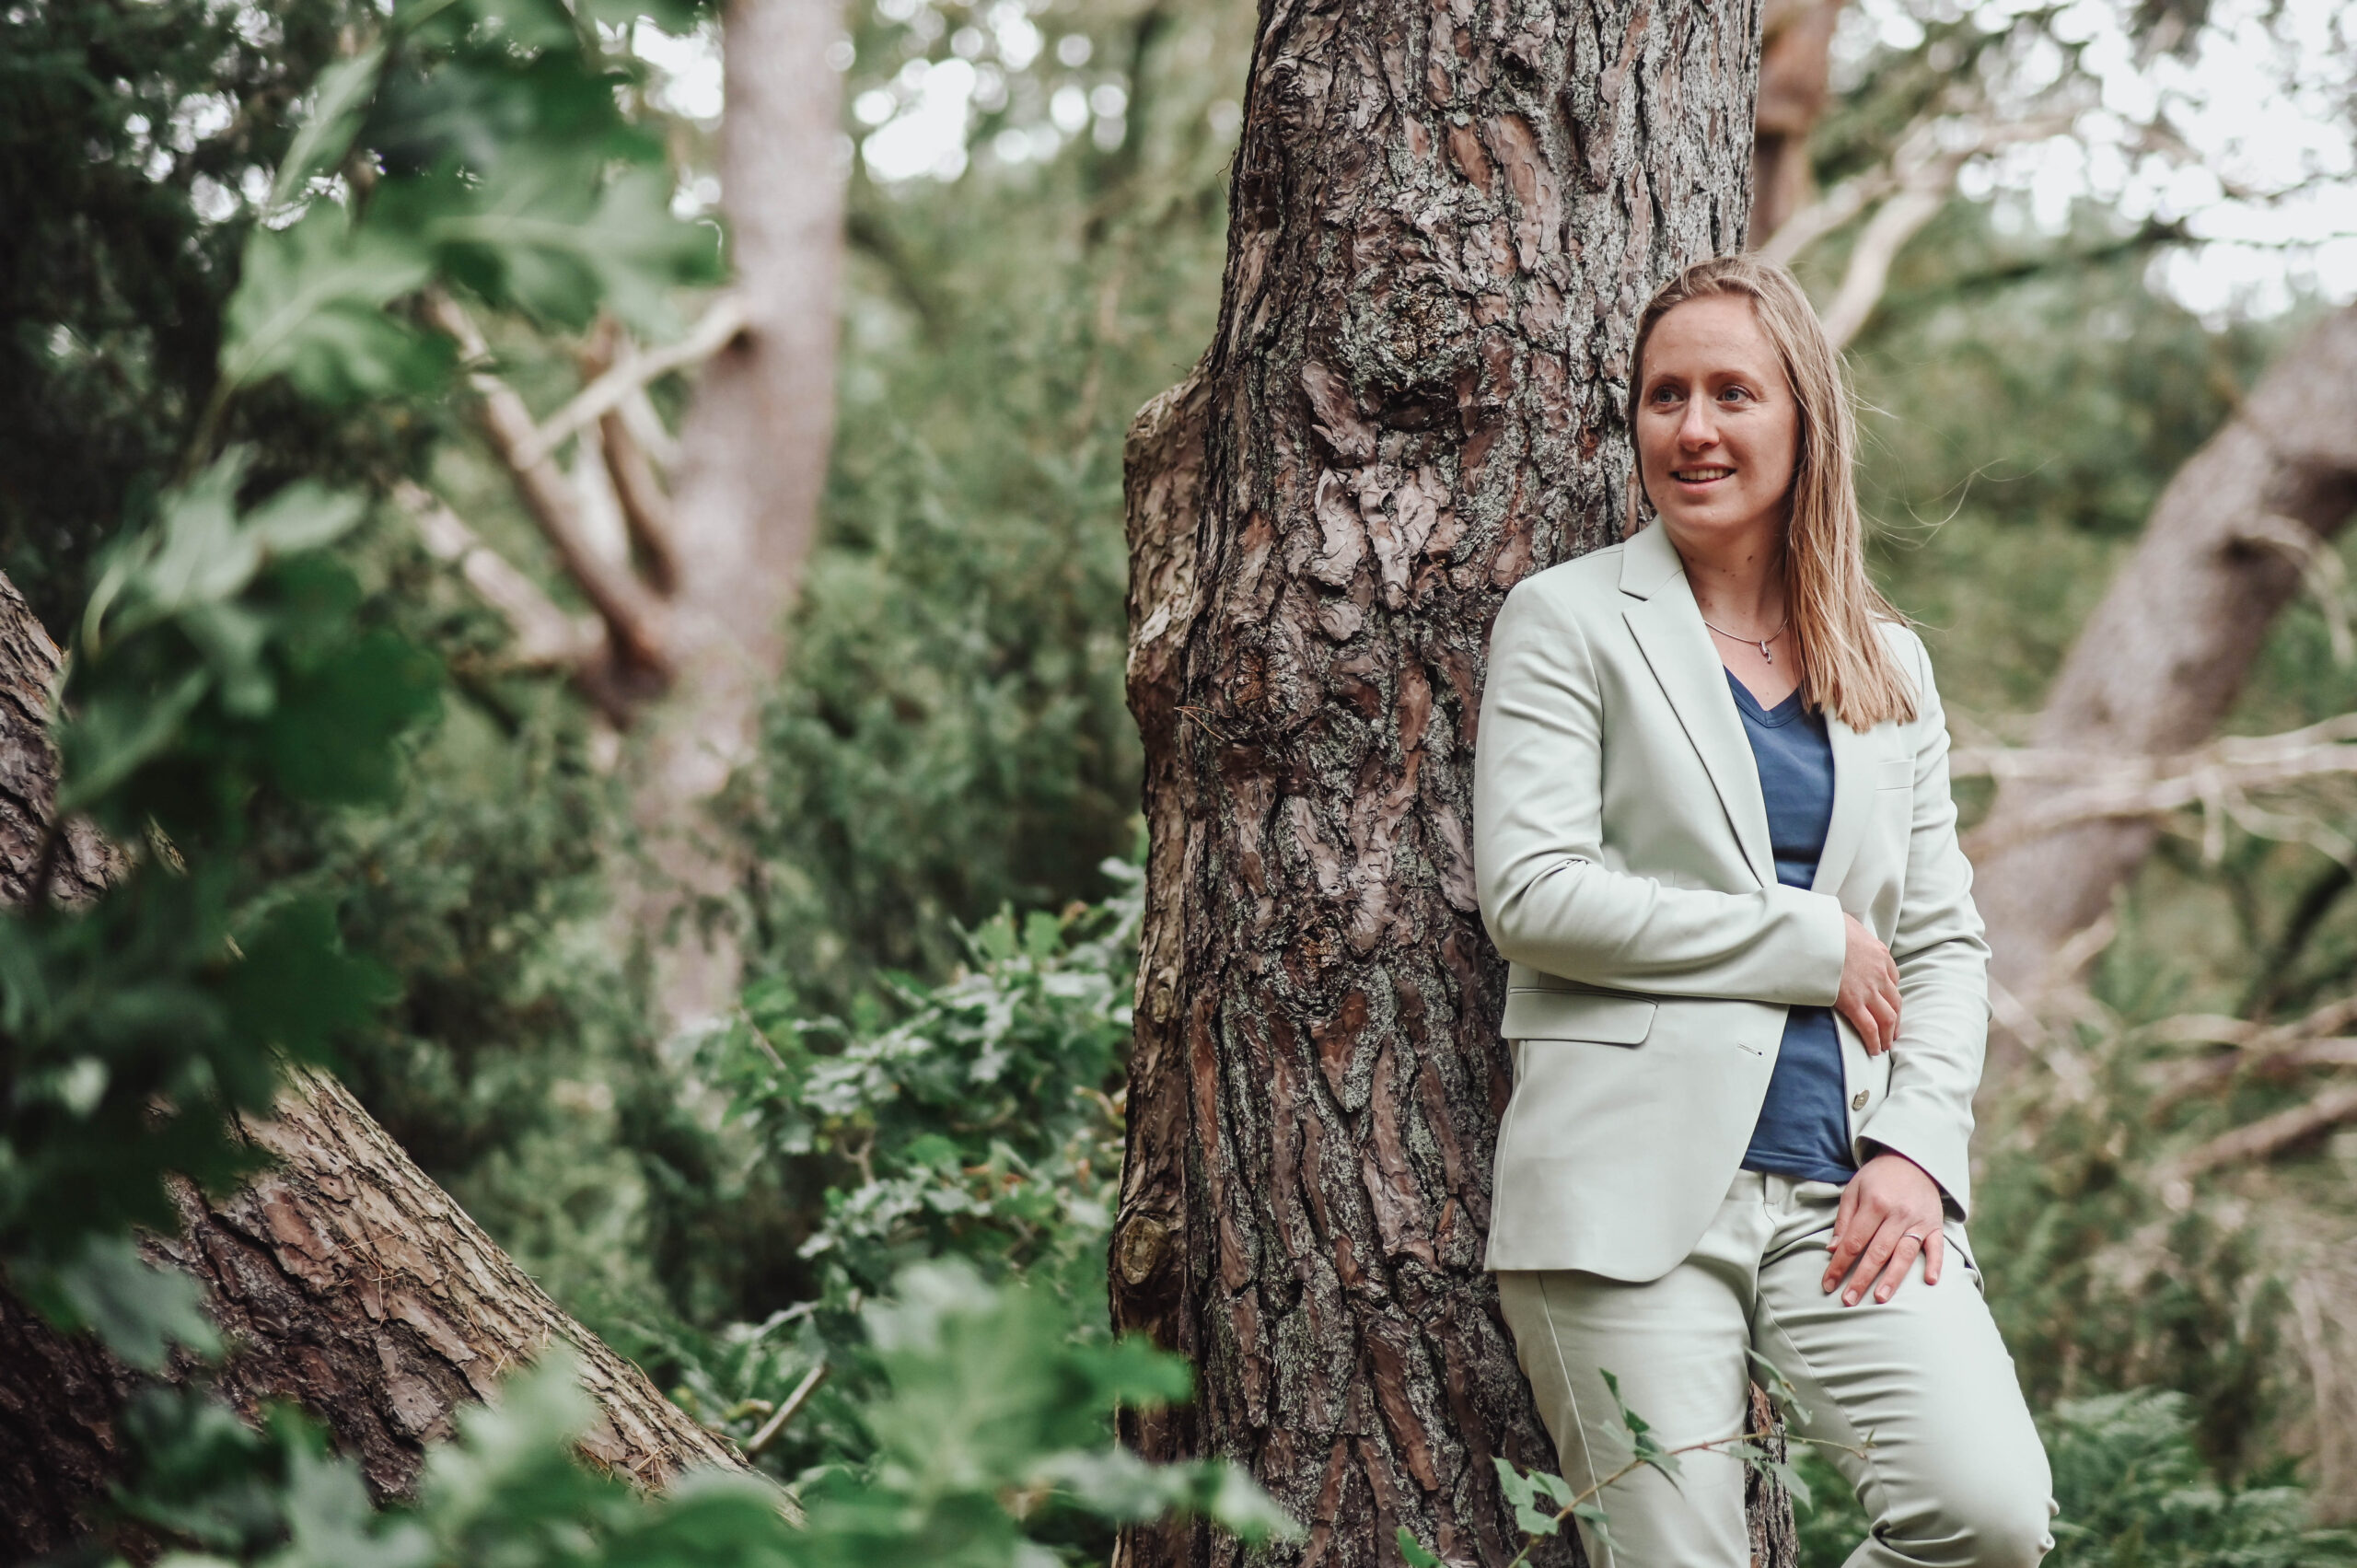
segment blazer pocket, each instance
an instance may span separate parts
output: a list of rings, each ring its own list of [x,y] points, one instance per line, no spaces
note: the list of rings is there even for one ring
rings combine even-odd
[[[1882,761],[1877,766],[1876,785],[1878,789],[1912,788],[1914,782],[1914,762],[1912,758],[1894,758]]]
[[[1510,989],[1501,1030],[1504,1039],[1574,1040],[1629,1046],[1640,1045],[1649,1035],[1658,1004],[1643,998],[1530,988]]]

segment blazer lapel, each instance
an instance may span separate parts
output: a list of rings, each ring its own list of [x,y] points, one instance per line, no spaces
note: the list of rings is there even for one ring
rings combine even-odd
[[[1834,768],[1834,793],[1832,812],[1812,886],[1813,891],[1836,892],[1852,865],[1870,819],[1876,784],[1875,750],[1865,737],[1829,713],[1826,719]]]
[[[1621,588],[1640,599],[1624,610],[1624,616],[1651,669],[1708,772],[1746,860],[1763,888],[1775,882],[1771,839],[1757,767],[1726,682],[1726,673],[1708,638],[1678,557],[1657,522],[1632,537],[1625,546]],[[1838,753],[1836,820],[1840,818]]]

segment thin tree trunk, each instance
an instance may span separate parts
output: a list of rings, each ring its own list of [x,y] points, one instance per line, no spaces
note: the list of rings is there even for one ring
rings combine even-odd
[[[1816,193],[1807,145],[1829,99],[1830,49],[1844,0],[1765,0],[1762,21],[1763,41],[1754,134],[1749,242],[1755,249],[1811,200]]]
[[[409,1493],[429,1443],[448,1435],[458,1405],[486,1397],[501,1376],[561,1338],[577,1349],[599,1419],[579,1446],[586,1458],[644,1486],[660,1487],[695,1465],[744,1466],[732,1447],[667,1401],[644,1376],[567,1317],[331,1078],[307,1071],[293,1077],[271,1121],[246,1123],[245,1133],[275,1158],[274,1167],[238,1191],[213,1197],[177,1182],[181,1235],[144,1240],[150,1260],[192,1273],[207,1286],[207,1308],[233,1352],[211,1379],[250,1418],[268,1400],[294,1400],[324,1423],[380,1500]],[[86,1337],[59,1335],[2,1287],[0,1294],[0,1561],[16,1562],[64,1548],[85,1530],[85,1510],[119,1474],[123,1454],[115,1423],[140,1377]],[[47,729],[59,653],[6,577],[0,577],[0,901],[18,902],[49,833],[57,773]],[[122,864],[103,841],[78,825],[55,841],[64,848],[50,889],[78,902],[96,896]]]
[[[1505,590],[1528,573],[1617,538],[1629,507],[1624,378],[1636,311],[1670,271],[1743,241],[1758,46],[1757,6],[1592,0],[1434,7],[1376,0],[1342,13],[1269,0],[1251,73],[1219,334],[1195,377],[1149,406],[1131,436],[1128,489],[1132,558],[1131,700],[1145,741],[1150,853],[1123,1188],[1109,1270],[1116,1322],[1187,1353],[1200,1373],[1191,1406],[1125,1418],[1125,1436],[1151,1458],[1214,1453],[1238,1458],[1311,1528],[1300,1562],[1396,1562],[1399,1526],[1452,1562],[1504,1563],[1521,1543],[1490,1460],[1553,1464],[1480,1263],[1495,1123],[1511,1083],[1497,1026],[1504,970],[1480,927],[1469,856],[1470,750],[1489,624]],[[1241,1551],[1203,1526],[1133,1529],[1123,1564],[1237,1562]],[[1763,1499],[1763,1533],[1790,1529]]]
[[[2189,749],[2209,737],[2240,693],[2274,617],[2301,591],[2303,554],[2328,549],[2357,506],[2357,307],[2331,315],[2266,372],[2243,406],[2178,471],[2159,498],[2143,538],[2084,629],[2056,679],[2031,743],[2041,748],[2097,754],[2163,755]],[[2096,923],[2153,845],[2158,830],[2148,818],[2090,822],[2011,842],[1976,867],[1975,899],[1987,923],[2002,1021],[2033,1011],[2047,986],[2070,978],[2050,973],[2050,960],[2071,937]],[[2068,781],[2012,781],[2002,787],[1982,831],[2006,841],[2010,823],[2070,786]],[[1993,1028],[1983,1091],[2002,1089],[2025,1044],[2014,1028]]]
[[[718,1015],[734,1002],[740,948],[728,921],[705,918],[733,905],[747,866],[744,847],[707,809],[736,769],[752,756],[761,700],[783,663],[784,625],[816,527],[832,440],[837,299],[843,223],[840,74],[827,58],[842,31],[841,0],[731,0],[724,20],[726,106],[720,160],[736,287],[746,325],[704,370],[682,436],[683,468],[676,505],[679,581],[672,605],[674,695],[650,712],[634,778],[634,817],[655,875],[652,886],[626,912],[656,951],[658,1007],[669,1026],[691,1025]]]

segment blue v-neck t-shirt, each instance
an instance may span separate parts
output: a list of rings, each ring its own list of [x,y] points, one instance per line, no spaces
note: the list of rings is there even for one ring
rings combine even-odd
[[[1857,1173],[1850,1146],[1844,1074],[1834,1013],[1828,1007],[1793,1006],[1789,1015],[1770,1084],[1743,1166],[1749,1170],[1841,1184]],[[1813,883],[1831,817],[1834,783],[1832,753],[1824,716],[1808,709],[1798,691],[1772,708],[1765,708],[1731,671],[1726,676],[1757,764],[1779,883],[1805,891]]]

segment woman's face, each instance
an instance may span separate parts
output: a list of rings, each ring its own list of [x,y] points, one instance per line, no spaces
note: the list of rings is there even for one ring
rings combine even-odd
[[[1647,495],[1683,552],[1749,552],[1781,541],[1797,459],[1798,408],[1778,356],[1745,296],[1713,296],[1682,303],[1659,319],[1645,344],[1636,425],[1641,470]]]

